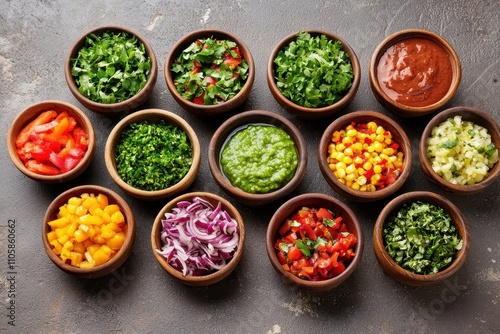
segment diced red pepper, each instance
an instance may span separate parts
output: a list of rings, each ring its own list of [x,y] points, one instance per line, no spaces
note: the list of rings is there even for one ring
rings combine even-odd
[[[38,174],[47,175],[55,175],[60,174],[60,171],[56,168],[42,163],[38,163],[34,160],[29,160],[26,164],[26,166],[29,170]]]
[[[36,119],[31,122],[21,130],[16,139],[16,147],[21,148],[26,142],[30,140],[29,136],[33,130],[34,131],[35,126],[43,124],[50,122],[57,116],[57,112],[53,110],[49,110],[41,113]]]

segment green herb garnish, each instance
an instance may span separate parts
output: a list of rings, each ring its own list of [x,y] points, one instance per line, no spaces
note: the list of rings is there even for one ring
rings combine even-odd
[[[198,39],[191,44],[177,57],[170,70],[173,74],[173,79],[177,92],[179,92],[183,98],[194,103],[204,105],[212,105],[228,101],[241,91],[244,85],[248,76],[249,66],[245,59],[241,56],[239,47],[235,42],[228,40],[218,40],[214,38]]]
[[[92,101],[107,104],[121,102],[128,99],[138,93],[145,85],[151,73],[151,60],[145,51],[145,46],[134,35],[130,35],[125,32],[115,32],[107,31],[101,35],[89,34],[86,38],[84,46],[80,49],[76,58],[72,59],[72,68],[71,73],[78,87],[79,92]]]
[[[397,213],[393,214],[387,219],[383,232],[385,247],[390,256],[401,266],[405,269],[417,274],[430,274],[438,272],[450,264],[455,257],[457,251],[461,249],[463,244],[453,223],[450,216],[440,207],[427,203],[416,201],[409,205],[405,204]]]
[[[300,32],[296,40],[291,42],[287,47],[280,51],[274,60],[275,66],[275,78],[278,89],[291,101],[305,107],[322,107],[331,105],[342,98],[352,85],[354,75],[349,55],[341,49],[341,42],[330,40],[324,35],[312,37],[308,32]]]
[[[189,171],[192,161],[192,147],[187,135],[182,129],[170,124],[166,124],[162,121],[156,124],[147,121],[133,123],[121,133],[121,137],[115,149],[117,171],[120,177],[128,184],[139,189],[150,191],[165,189],[179,182]]]
[[[299,249],[306,257],[310,257],[311,253],[310,254],[310,250],[307,244],[303,241],[299,239],[298,241],[297,239],[296,245]]]

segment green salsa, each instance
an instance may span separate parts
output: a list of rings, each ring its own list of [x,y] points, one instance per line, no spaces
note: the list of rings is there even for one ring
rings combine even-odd
[[[226,142],[221,152],[220,159],[220,164],[224,175],[228,178],[232,185],[248,193],[269,193],[282,187],[288,183],[294,176],[298,163],[298,155],[294,142],[284,130],[274,126],[257,124],[253,124],[237,130]]]

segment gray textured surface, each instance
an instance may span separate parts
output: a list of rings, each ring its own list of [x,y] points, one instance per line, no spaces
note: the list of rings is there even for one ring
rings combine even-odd
[[[63,62],[72,42],[88,29],[105,24],[121,24],[137,30],[151,42],[160,64],[159,78],[152,97],[143,108],[154,107],[173,111],[186,119],[199,134],[203,150],[201,170],[191,190],[209,191],[225,196],[212,178],[205,158],[211,135],[226,116],[214,119],[210,124],[182,110],[172,98],[163,79],[163,66],[166,54],[176,41],[189,31],[205,27],[222,28],[240,36],[252,50],[258,72],[250,98],[239,110],[263,109],[275,111],[291,119],[308,139],[309,161],[306,177],[295,193],[321,192],[338,197],[327,185],[319,172],[316,153],[321,133],[332,119],[322,122],[304,122],[290,116],[273,100],[265,80],[265,66],[272,48],[282,37],[303,29],[322,29],[336,33],[348,41],[357,53],[362,67],[361,86],[354,101],[345,112],[368,109],[387,113],[372,96],[368,81],[368,62],[377,44],[390,33],[407,28],[425,28],[439,33],[455,47],[462,61],[463,75],[461,85],[450,106],[466,105],[484,110],[500,121],[500,94],[499,1],[380,1],[207,1],[179,0],[103,1],[1,0],[0,5],[0,133],[6,134],[9,125],[18,112],[33,102],[50,99],[60,99],[80,106],[93,121],[97,136],[96,156],[88,171],[73,182],[54,186],[42,185],[28,179],[15,169],[8,156],[4,134],[0,139],[1,154],[0,169],[0,306],[0,331],[24,333],[265,333],[405,333],[444,332],[491,333],[500,331],[500,284],[499,181],[478,196],[466,197],[446,196],[463,210],[471,229],[472,247],[464,267],[447,282],[433,287],[415,288],[401,285],[384,274],[375,259],[371,243],[372,227],[381,208],[388,200],[370,204],[362,204],[346,201],[358,214],[364,228],[366,243],[362,261],[353,276],[341,286],[329,293],[311,294],[293,289],[279,278],[267,259],[264,242],[267,223],[280,202],[256,210],[237,204],[245,220],[248,235],[246,252],[235,272],[224,281],[212,287],[196,288],[182,286],[169,277],[154,260],[150,245],[150,229],[155,216],[165,202],[147,203],[123,195],[134,211],[138,229],[133,254],[119,272],[97,280],[76,279],[58,270],[42,250],[40,220],[52,199],[67,188],[81,184],[100,184],[123,194],[111,180],[105,169],[103,153],[107,135],[117,121],[91,113],[80,105],[70,93],[64,81]],[[398,119],[412,140],[414,164],[411,176],[399,193],[416,190],[442,191],[427,181],[418,164],[417,147],[421,133],[429,117],[412,120]],[[8,289],[7,240],[9,220],[16,220],[15,328],[8,324]]]

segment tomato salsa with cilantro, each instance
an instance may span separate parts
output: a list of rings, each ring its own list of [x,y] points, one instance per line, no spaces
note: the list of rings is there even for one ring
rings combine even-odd
[[[337,216],[331,211],[325,208],[316,209],[304,207],[287,219],[282,225],[278,231],[279,236],[275,243],[275,247],[278,259],[286,271],[304,280],[315,281],[326,280],[338,276],[345,270],[355,255],[354,248],[357,242],[356,236],[349,232],[341,216]]]
[[[45,110],[41,113],[32,121],[23,128],[18,135],[15,142],[18,155],[28,170],[41,175],[58,175],[69,171],[77,166],[84,156],[87,150],[89,142],[89,136],[85,131],[78,123],[75,118],[66,111]]]
[[[239,46],[235,42],[228,40],[220,40],[213,38],[199,39],[189,45],[176,59],[171,68],[173,75],[173,80],[177,91],[183,98],[196,104],[205,105],[215,105],[229,100],[235,96],[243,87],[248,76],[249,65],[241,55]]]

